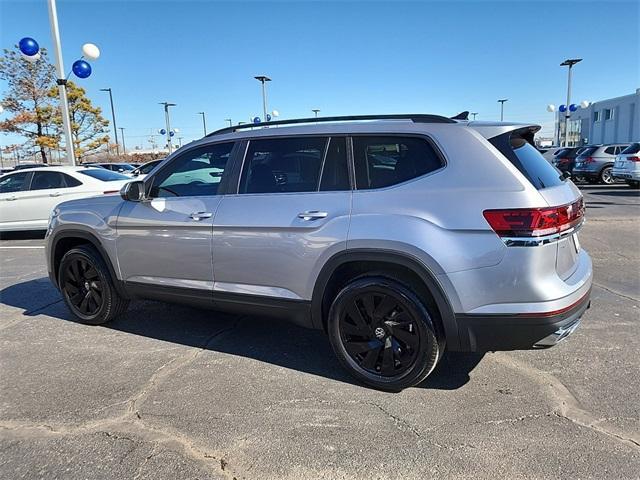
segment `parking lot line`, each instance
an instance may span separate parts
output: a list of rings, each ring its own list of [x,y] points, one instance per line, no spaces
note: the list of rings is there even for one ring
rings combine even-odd
[[[46,247],[42,246],[0,246],[0,249],[43,249]]]

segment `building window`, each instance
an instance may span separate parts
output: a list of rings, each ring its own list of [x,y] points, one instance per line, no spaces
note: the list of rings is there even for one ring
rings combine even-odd
[[[614,110],[612,109],[605,109],[604,112],[604,121],[613,119],[614,114]]]
[[[599,111],[594,111],[593,116],[593,121],[595,122],[599,122],[601,119],[601,112]]]

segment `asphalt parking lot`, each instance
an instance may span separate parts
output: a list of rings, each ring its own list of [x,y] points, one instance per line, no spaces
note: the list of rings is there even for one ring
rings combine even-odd
[[[276,321],[228,315],[153,302],[134,302],[125,316],[109,326],[91,327],[74,322],[47,277],[41,237],[10,236],[0,241],[0,478],[131,479],[172,478],[189,479],[416,478],[640,478],[640,192],[621,186],[584,186],[588,219],[579,238],[594,260],[595,278],[591,306],[580,329],[567,341],[550,350],[447,356],[424,385],[397,394],[383,393],[355,384],[339,367],[323,334]]]

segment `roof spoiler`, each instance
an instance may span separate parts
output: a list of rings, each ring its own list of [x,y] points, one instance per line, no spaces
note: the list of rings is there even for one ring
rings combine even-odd
[[[453,120],[468,120],[468,117],[470,112],[468,111],[464,111],[450,118]]]

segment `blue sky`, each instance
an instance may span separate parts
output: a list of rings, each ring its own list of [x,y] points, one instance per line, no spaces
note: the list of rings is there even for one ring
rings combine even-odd
[[[540,122],[549,132],[553,117],[544,109],[548,103],[563,104],[566,93],[566,69],[559,67],[561,60],[576,56],[585,60],[575,67],[573,99],[593,101],[634,92],[640,85],[639,2],[545,1],[490,2],[486,1],[411,2],[387,1],[322,2],[318,1],[259,2],[177,1],[81,1],[57,0],[65,69],[79,56],[82,43],[93,42],[101,48],[102,57],[93,64],[93,74],[88,80],[77,80],[109,117],[108,96],[99,88],[113,88],[118,127],[126,127],[127,146],[144,145],[151,131],[165,126],[161,100],[179,104],[172,111],[172,126],[178,127],[187,141],[202,135],[199,111],[206,111],[208,130],[223,127],[225,117],[242,122],[262,112],[260,85],[252,76],[263,73],[274,79],[268,86],[269,108],[280,110],[282,119],[311,115],[311,108],[320,108],[323,115],[418,112],[452,115],[464,110],[479,111],[478,120],[499,118],[498,98],[510,98],[505,107],[505,120]],[[24,36],[33,36],[42,46],[51,47],[46,0],[0,1],[0,47],[9,48]],[[1,144],[9,143],[10,137],[0,137]]]

